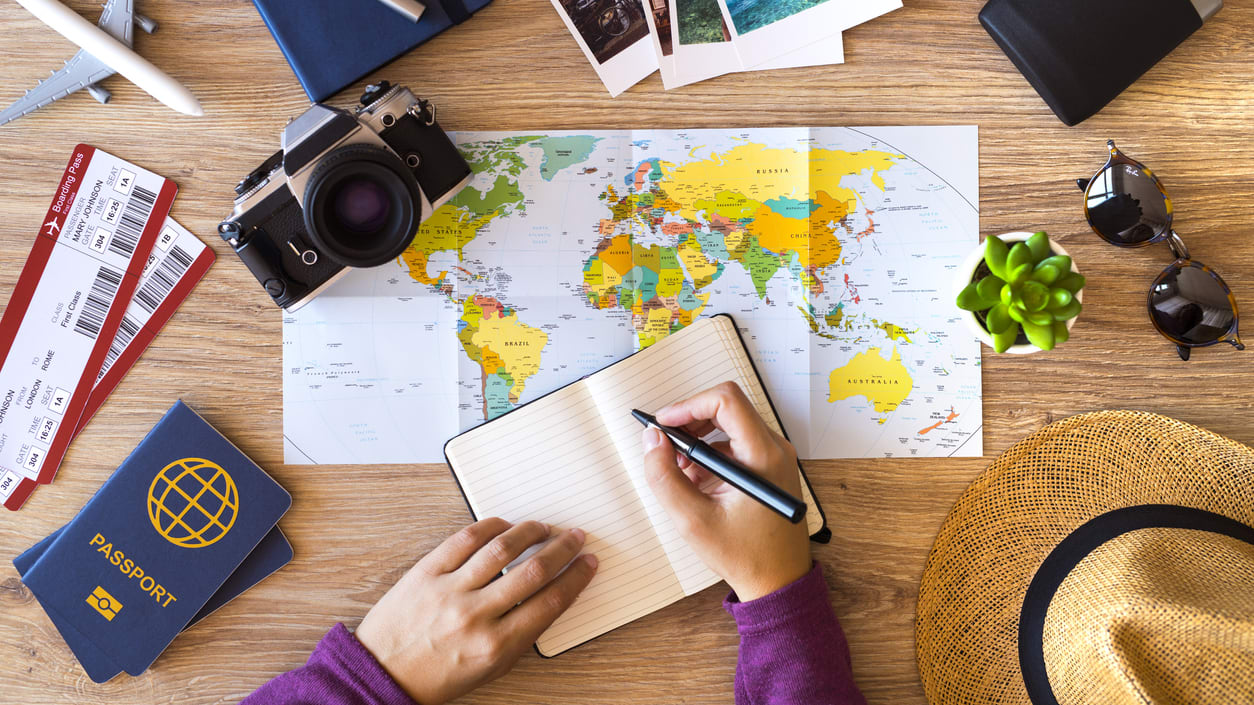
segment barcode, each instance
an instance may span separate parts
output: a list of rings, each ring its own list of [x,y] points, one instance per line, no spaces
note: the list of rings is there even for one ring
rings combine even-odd
[[[96,276],[74,329],[77,332],[93,340],[98,336],[106,318],[111,304],[118,290],[122,277],[121,273],[104,266],[101,266]]]
[[[133,254],[155,202],[156,195],[136,184],[127,203],[114,235],[109,244],[109,250],[117,255],[128,258]]]
[[[142,326],[128,314],[123,317],[118,331],[110,347],[101,370],[96,379],[101,379],[116,361],[119,356],[139,331]]]
[[[152,313],[192,264],[193,259],[185,250],[174,244],[165,258],[150,275],[148,280],[135,296],[135,300],[149,313]]]

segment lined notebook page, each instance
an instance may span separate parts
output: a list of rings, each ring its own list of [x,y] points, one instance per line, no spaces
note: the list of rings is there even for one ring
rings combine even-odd
[[[579,527],[587,532],[586,550],[600,559],[596,578],[577,600],[538,640],[537,646],[543,655],[554,655],[682,598],[684,594],[633,484],[622,465],[616,448],[606,433],[585,383],[579,383],[562,389],[452,440],[445,450],[476,518],[498,516],[515,523],[530,519],[552,524],[558,529]]]
[[[720,578],[705,566],[677,532],[669,516],[657,501],[645,480],[643,468],[642,426],[629,414],[634,407],[651,413],[670,403],[682,400],[725,381],[738,383],[760,414],[774,430],[779,431],[780,427],[730,318],[719,316],[699,320],[679,333],[666,337],[646,350],[585,379],[623,463],[632,480],[685,594],[693,594],[718,582]],[[807,516],[815,531],[822,527],[822,519],[807,490],[803,498],[809,506]]]
[[[445,451],[476,518],[499,516],[515,523],[532,518],[562,528],[580,527],[589,533],[585,551],[596,554],[600,561],[596,577],[574,605],[541,636],[536,646],[544,656],[557,654],[717,583],[720,579],[701,562],[682,539],[643,479],[641,425],[629,414],[632,407],[651,412],[727,380],[737,382],[772,429],[781,429],[730,318],[719,316],[701,320],[617,364],[451,440]],[[811,534],[820,529],[823,522],[807,486],[802,483]]]

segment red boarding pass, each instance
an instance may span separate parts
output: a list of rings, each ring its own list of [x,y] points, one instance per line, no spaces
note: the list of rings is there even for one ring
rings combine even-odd
[[[0,498],[16,490],[15,476],[50,483],[76,429],[87,400],[177,192],[175,183],[87,145],[76,146],[0,323],[0,492]]]
[[[214,252],[174,220],[168,217],[154,248],[138,286],[106,357],[103,367],[89,396],[74,436],[78,435],[129,371],[158,333],[169,320],[216,259]],[[38,485],[37,481],[12,475],[17,483],[4,500],[5,506],[11,510],[19,509]]]

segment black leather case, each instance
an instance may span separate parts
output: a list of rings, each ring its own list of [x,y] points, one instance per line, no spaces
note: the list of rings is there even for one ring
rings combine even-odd
[[[1072,126],[1095,114],[1204,24],[1191,0],[990,0],[978,16],[983,26],[1063,122]]]

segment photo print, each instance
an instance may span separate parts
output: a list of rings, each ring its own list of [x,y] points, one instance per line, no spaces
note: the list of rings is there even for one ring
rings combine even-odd
[[[649,9],[651,13],[650,24],[650,29],[658,43],[658,49],[662,57],[669,57],[673,55],[674,47],[671,30],[671,24],[668,0],[646,0],[649,5]]]
[[[717,0],[671,0],[675,6],[675,12],[679,28],[678,41],[683,45],[711,44],[731,41],[731,35]]]
[[[832,0],[727,0],[728,9],[733,23],[740,34],[745,34],[831,1]],[[712,0],[710,4],[716,4],[716,0]]]
[[[648,35],[648,30],[640,0],[561,0],[562,5],[575,28],[597,63],[603,64],[621,53]]]
[[[674,53],[675,46],[671,29],[671,23],[668,0],[644,0],[651,7],[647,19],[653,47],[659,66],[664,89],[669,90],[685,84],[678,83],[676,79],[676,69]]]
[[[617,96],[658,69],[658,58],[655,52],[645,5],[639,0],[550,0],[612,96]]]
[[[717,0],[668,0],[670,10],[675,49],[672,66],[663,65],[663,79],[667,88],[686,85],[734,72],[767,70],[837,64],[844,63],[843,44],[839,34],[822,41],[801,47],[756,66],[745,65],[738,53]]]
[[[742,64],[749,67],[757,67],[794,51],[799,47],[805,47],[837,37],[844,31],[901,7],[901,0],[714,0],[719,3],[721,12],[727,23]]]

